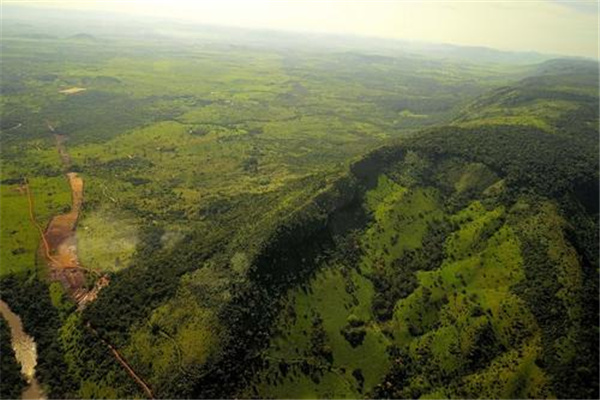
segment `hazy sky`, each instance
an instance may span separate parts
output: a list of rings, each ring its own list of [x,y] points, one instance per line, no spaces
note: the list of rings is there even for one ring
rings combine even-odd
[[[388,0],[303,0],[164,0],[42,1],[2,0],[4,4],[15,3],[36,6],[114,11],[139,15],[162,16],[213,24],[298,31],[328,32],[468,45],[486,46],[509,50],[533,50],[542,52],[584,56],[598,58],[598,2],[594,0],[579,1],[561,0],[454,0],[422,0],[418,1]]]

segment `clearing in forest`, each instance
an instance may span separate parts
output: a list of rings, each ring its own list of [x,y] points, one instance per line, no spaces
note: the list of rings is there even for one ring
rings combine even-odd
[[[71,87],[73,88],[64,89],[59,91],[59,93],[65,94],[69,95],[74,94],[88,90],[86,89],[88,88],[75,87]]]

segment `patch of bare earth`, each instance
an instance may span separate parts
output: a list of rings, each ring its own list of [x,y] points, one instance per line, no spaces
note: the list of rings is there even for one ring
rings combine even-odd
[[[97,272],[86,269],[80,263],[77,250],[76,227],[83,201],[83,192],[84,186],[83,179],[74,172],[67,172],[66,175],[69,181],[72,195],[72,202],[70,211],[53,217],[43,234],[43,241],[40,247],[40,252],[50,269],[50,276],[52,280],[59,281],[68,293],[74,298],[80,309],[84,308],[87,304],[95,300],[100,290],[109,284],[109,279],[107,275],[100,276]],[[64,143],[66,139],[65,135],[55,134],[58,151],[65,169],[69,169],[71,161]],[[96,275],[93,288],[88,288],[86,277],[86,273]],[[55,129],[48,123],[50,129],[53,133]]]
[[[87,88],[75,87],[70,88],[64,89],[59,91],[59,93],[70,95],[82,92],[87,90]]]

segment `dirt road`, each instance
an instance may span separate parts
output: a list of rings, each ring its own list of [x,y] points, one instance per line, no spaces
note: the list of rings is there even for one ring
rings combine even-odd
[[[115,358],[123,367],[126,371],[136,382],[143,389],[146,394],[150,399],[155,399],[152,391],[142,378],[138,375],[121,354],[111,344],[107,342],[99,336],[96,330],[88,323],[86,325],[99,339],[111,352]]]
[[[102,275],[97,272],[84,268],[79,261],[77,247],[76,229],[84,198],[84,180],[76,173],[71,171],[71,159],[65,145],[66,136],[57,133],[54,127],[48,122],[48,127],[55,137],[57,149],[61,159],[71,190],[72,198],[70,210],[66,213],[54,216],[44,232],[35,219],[33,208],[33,197],[28,185],[26,187],[30,204],[30,213],[33,223],[39,227],[41,235],[40,253],[44,258],[50,270],[51,279],[59,282],[78,304],[78,309],[82,310],[86,305],[95,300],[100,290],[109,284],[109,279],[107,275]],[[142,389],[149,398],[153,398],[153,393],[149,387],[112,345],[99,336],[95,329],[88,323],[87,328],[91,330],[108,349],[115,358]],[[90,278],[94,280],[94,286],[89,290],[87,282]]]
[[[48,128],[54,135],[58,152],[62,162],[65,173],[70,185],[72,198],[70,211],[53,217],[45,230],[41,235],[43,248],[39,250],[50,269],[51,280],[60,282],[68,293],[74,298],[80,309],[84,308],[87,304],[95,300],[99,291],[109,283],[109,278],[105,275],[101,276],[96,272],[88,270],[81,265],[78,256],[77,249],[76,228],[83,202],[84,188],[83,179],[76,173],[71,171],[71,159],[65,145],[66,136],[58,133],[51,124],[47,122]],[[94,286],[90,289],[87,283],[89,278],[94,279]],[[30,211],[32,206],[32,197],[28,188],[30,203]]]

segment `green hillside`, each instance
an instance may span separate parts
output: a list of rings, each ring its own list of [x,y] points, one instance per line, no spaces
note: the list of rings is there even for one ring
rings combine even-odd
[[[287,293],[271,344],[263,354],[263,365],[242,396],[290,397],[493,398],[593,398],[598,390],[598,305],[588,300],[597,292],[598,211],[590,197],[597,201],[598,157],[592,134],[598,116],[589,111],[597,107],[597,97],[581,97],[560,111],[560,120],[575,119],[590,130],[563,129],[557,125],[551,133],[534,123],[504,125],[473,119],[473,124],[457,124],[428,131],[397,146],[371,154],[369,161],[380,163],[379,179],[364,192],[362,208],[370,217],[364,227],[350,233],[321,265],[313,278]],[[561,83],[566,92],[585,86],[581,79],[569,76],[538,79],[537,89],[550,90],[539,82]],[[502,92],[484,96],[488,108],[479,105],[482,116],[506,101]],[[521,84],[503,90],[512,92],[514,105],[530,101]],[[527,114],[528,109],[515,107],[512,112]],[[548,123],[553,123],[555,116],[546,116]]]

